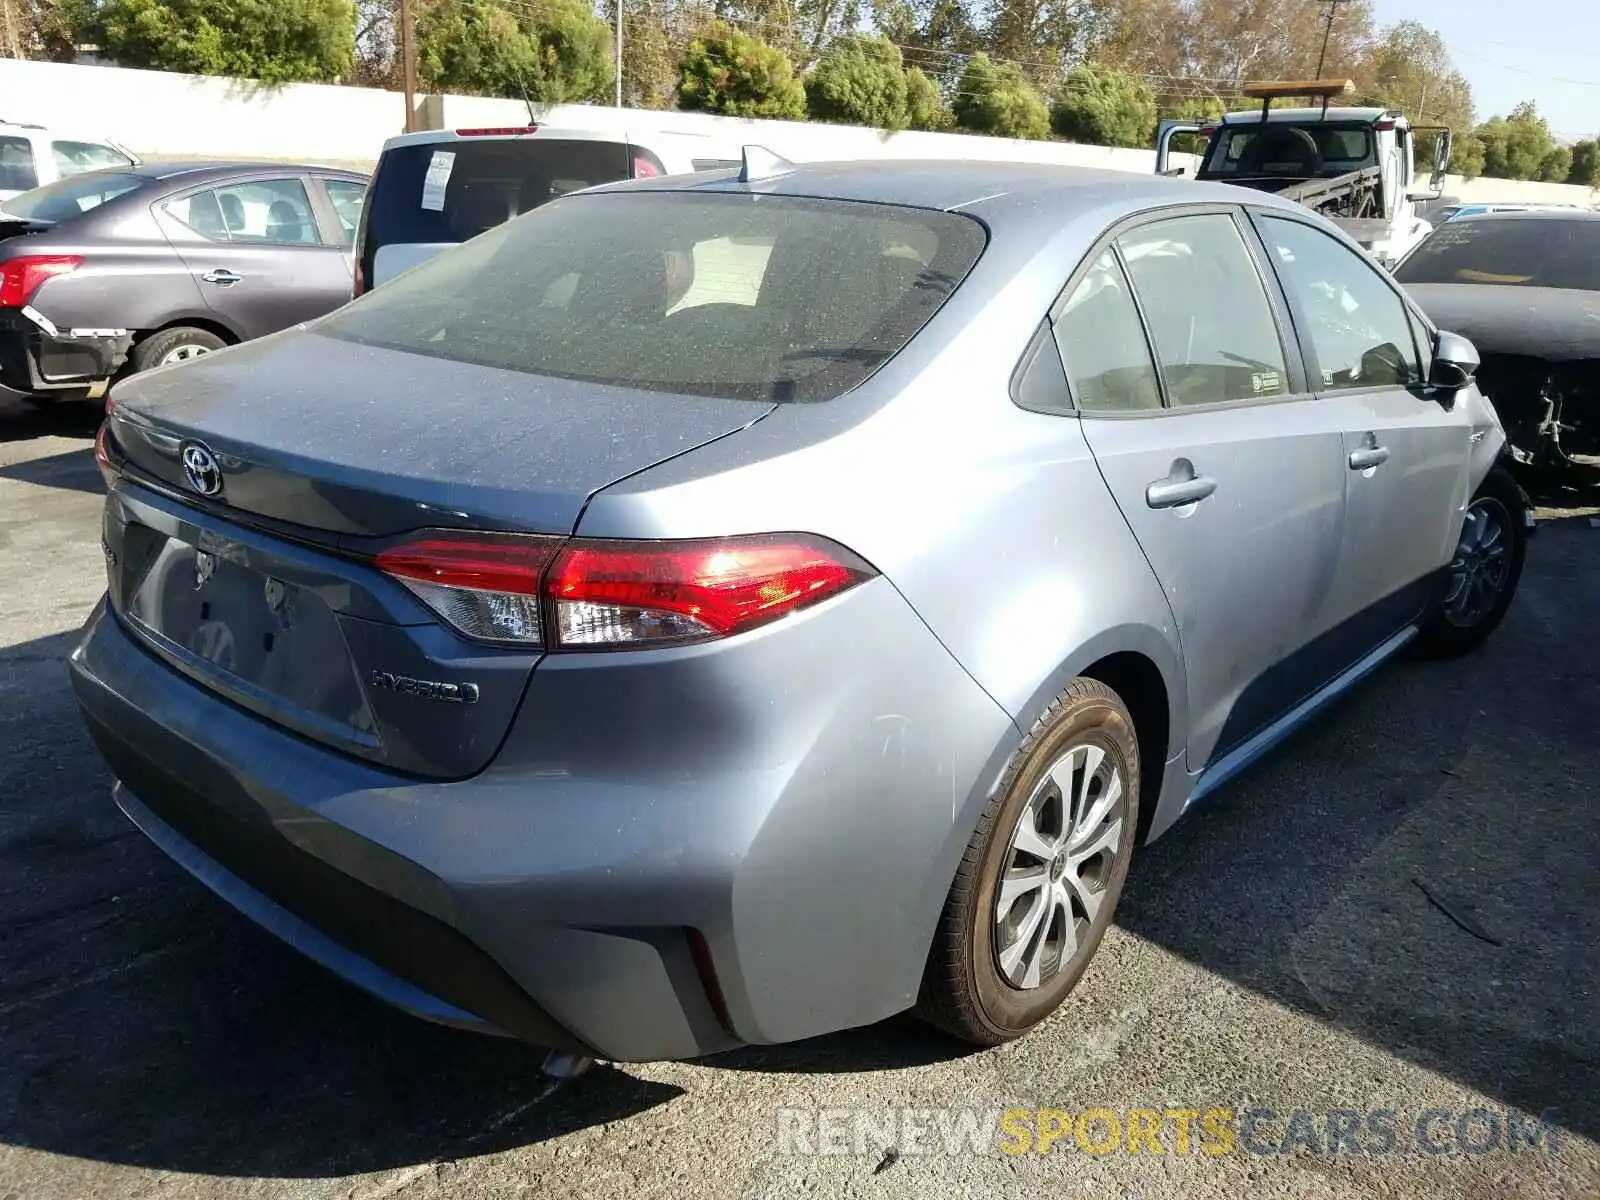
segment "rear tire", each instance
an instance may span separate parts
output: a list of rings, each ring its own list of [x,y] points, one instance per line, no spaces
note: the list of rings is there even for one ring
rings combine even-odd
[[[1138,824],[1140,756],[1132,717],[1117,694],[1100,682],[1082,677],[1074,679],[1038,720],[1017,749],[961,860],[930,951],[916,1011],[923,1019],[969,1043],[991,1046],[1020,1037],[1049,1016],[1077,984],[1109,925],[1129,867]]]
[[[130,358],[133,372],[137,373],[159,366],[201,356],[223,348],[228,344],[224,339],[209,330],[197,327],[175,326],[155,333],[134,346]]]
[[[1462,656],[1479,646],[1500,624],[1513,599],[1522,573],[1527,542],[1527,497],[1503,466],[1492,469],[1470,502],[1455,554],[1445,570],[1440,592],[1424,620],[1416,648],[1423,657],[1443,659]]]

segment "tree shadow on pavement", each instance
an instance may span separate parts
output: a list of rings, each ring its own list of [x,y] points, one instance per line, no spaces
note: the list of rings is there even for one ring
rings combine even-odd
[[[188,1172],[295,1178],[337,1176],[490,1153],[636,1115],[673,1099],[680,1090],[605,1067],[556,1090],[540,1073],[541,1054],[517,1043],[441,1029],[389,1009],[336,980],[239,916],[173,865],[129,825],[109,799],[110,779],[88,740],[70,695],[63,663],[76,635],[62,633],[0,650],[0,947],[0,1143],[100,1161]]]

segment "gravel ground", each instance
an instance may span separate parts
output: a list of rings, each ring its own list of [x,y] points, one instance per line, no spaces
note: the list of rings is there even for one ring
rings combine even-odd
[[[792,1047],[751,1050],[696,1064],[605,1067],[558,1086],[543,1080],[532,1052],[415,1023],[346,988],[232,913],[134,833],[109,802],[108,779],[79,726],[61,663],[102,584],[90,418],[67,411],[40,414],[0,403],[0,849],[0,1200],[148,1197],[700,1197],[1073,1195],[1135,1197],[1592,1197],[1600,1193],[1600,825],[1594,818],[1600,767],[1600,535],[1577,510],[1553,514],[1532,546],[1522,593],[1503,630],[1482,653],[1452,665],[1397,664],[1137,858],[1117,924],[1078,992],[1040,1032],[1006,1049],[967,1054],[905,1019]],[[1086,1153],[1069,1133],[1050,1155],[1004,1153],[1028,1138],[1003,1136],[994,1113],[1005,1108],[1069,1110],[1233,1110],[1234,1152],[1206,1154],[1199,1124],[1186,1155],[1169,1117],[1160,1136],[1166,1153]],[[1553,1142],[1508,1153],[1503,1130],[1553,1109]],[[1330,1109],[1356,1110],[1363,1154],[1340,1146]],[[1467,1140],[1483,1146],[1494,1121],[1501,1145],[1466,1154],[1455,1121],[1468,1110]],[[1376,1109],[1393,1110],[1397,1149],[1381,1151]],[[1102,1119],[1079,1130],[1091,1147],[1108,1136]],[[1418,1118],[1443,1154],[1416,1148]],[[1259,1113],[1247,1148],[1243,1113]]]

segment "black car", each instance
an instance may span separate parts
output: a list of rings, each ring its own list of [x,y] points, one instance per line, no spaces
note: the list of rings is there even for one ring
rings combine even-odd
[[[1482,359],[1475,381],[1497,408],[1517,460],[1531,475],[1564,485],[1600,483],[1595,456],[1600,455],[1600,212],[1550,209],[1461,215],[1439,226],[1395,268],[1395,276],[1433,321],[1472,340]]]
[[[98,398],[116,376],[189,358],[320,316],[351,297],[354,236],[368,182],[363,174],[320,167],[273,164],[151,164],[83,173],[18,195],[0,205],[0,394],[38,400]]]

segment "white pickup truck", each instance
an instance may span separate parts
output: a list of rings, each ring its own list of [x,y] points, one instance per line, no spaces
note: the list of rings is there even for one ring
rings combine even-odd
[[[1260,110],[1229,112],[1212,124],[1163,120],[1157,134],[1157,172],[1183,174],[1168,167],[1172,139],[1181,133],[1198,134],[1205,140],[1195,177],[1268,191],[1299,201],[1333,220],[1379,261],[1390,267],[1432,230],[1418,214],[1416,202],[1439,198],[1452,143],[1451,131],[1442,127],[1414,127],[1403,114],[1377,107],[1330,107],[1333,97],[1353,91],[1353,83],[1345,81],[1251,83],[1242,88],[1243,94],[1262,101]],[[1435,133],[1432,173],[1424,186],[1417,184],[1414,157],[1415,136]],[[1273,109],[1273,100],[1292,98],[1321,99],[1317,107]]]

